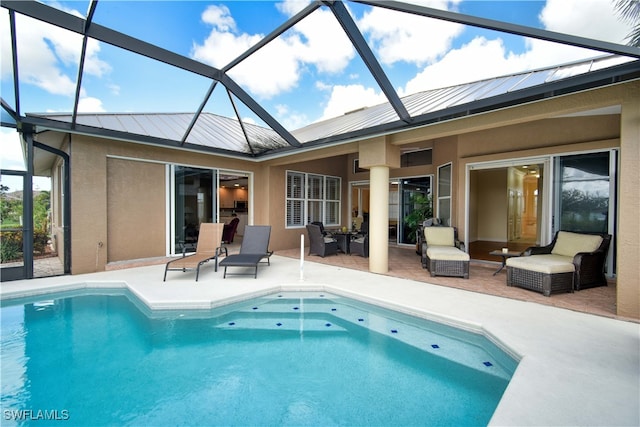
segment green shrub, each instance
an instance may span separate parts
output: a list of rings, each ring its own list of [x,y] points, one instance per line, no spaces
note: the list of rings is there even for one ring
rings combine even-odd
[[[5,262],[14,261],[22,258],[22,231],[4,231],[0,233],[0,261]]]
[[[46,249],[49,238],[48,232],[39,230],[34,232],[34,252],[41,253],[39,254],[44,254]]]

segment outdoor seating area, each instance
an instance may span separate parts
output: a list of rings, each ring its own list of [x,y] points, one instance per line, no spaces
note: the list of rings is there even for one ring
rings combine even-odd
[[[604,272],[604,268],[611,235],[607,234],[584,234],[559,231],[549,245],[542,247],[530,247],[524,252],[523,256],[506,259],[507,277],[507,285],[521,287],[539,292],[548,297],[553,293],[568,292],[600,286],[606,286],[607,282]]]
[[[608,317],[616,317],[616,286],[615,281],[608,281],[607,286],[592,288],[582,292],[557,294],[550,298],[546,298],[543,294],[517,287],[506,286],[506,274],[504,270],[497,275],[493,274],[498,266],[498,262],[489,262],[472,258],[469,263],[469,273],[470,279],[466,280],[460,277],[442,276],[433,277],[425,272],[420,261],[420,257],[413,248],[389,245],[389,269],[388,276],[401,278],[479,293],[541,304]],[[337,255],[323,258],[318,256],[307,257],[306,261],[362,271],[369,271],[369,258],[338,253]],[[298,259],[300,255],[300,248],[275,251],[277,255]]]

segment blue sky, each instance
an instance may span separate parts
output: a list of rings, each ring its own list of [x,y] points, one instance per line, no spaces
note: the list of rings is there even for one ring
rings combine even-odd
[[[427,90],[596,56],[600,53],[423,18],[352,3],[345,4],[400,96]],[[381,92],[328,9],[321,8],[253,56],[230,71],[229,75],[290,131],[359,108],[385,102]],[[94,22],[217,67],[222,67],[307,4],[299,1],[127,1],[101,0],[97,7]],[[91,40],[88,49],[79,108],[81,112],[193,112],[198,108],[211,81]],[[17,24],[20,72],[21,112],[69,112],[73,106],[81,42],[81,37],[18,15]],[[630,28],[617,19],[613,9],[614,0],[580,0],[512,1],[419,1],[426,6],[623,44]],[[2,97],[14,107],[10,51],[8,41],[8,12],[2,8],[0,18],[2,45]],[[219,84],[204,111],[233,116],[226,91]],[[85,1],[45,1],[51,6],[84,17],[89,3]],[[3,148],[2,167],[6,168],[21,160]],[[239,104],[242,119],[262,124],[255,115]],[[15,133],[2,131],[3,147],[7,138],[15,138]]]

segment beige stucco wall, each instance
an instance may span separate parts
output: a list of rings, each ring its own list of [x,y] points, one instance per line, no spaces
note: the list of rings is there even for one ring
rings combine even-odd
[[[328,161],[324,159],[303,161],[285,165],[276,165],[269,168],[269,185],[267,193],[270,202],[269,211],[270,224],[272,228],[271,248],[275,250],[299,247],[301,234],[305,234],[305,246],[308,246],[305,228],[286,228],[285,206],[286,194],[286,170],[334,176],[342,178],[342,196],[341,225],[349,225],[350,217],[348,209],[348,187],[346,178],[348,166],[348,155],[340,155]]]
[[[638,165],[640,144],[638,103],[640,82],[631,82],[455,120],[388,136],[384,142],[400,147],[433,147],[433,165],[409,168],[390,168],[389,177],[432,175],[436,179],[437,166],[451,162],[453,167],[453,188],[452,223],[458,227],[461,239],[465,236],[465,213],[468,208],[471,216],[483,214],[465,204],[466,166],[472,163],[596,150],[621,147],[619,226],[618,255],[618,302],[620,311],[638,319],[640,301],[638,270],[640,233],[637,218],[639,195]],[[285,229],[285,213],[286,169],[337,176],[343,179],[342,221],[347,225],[350,217],[348,210],[348,181],[369,180],[369,172],[353,173],[353,159],[361,155],[358,142],[349,143],[255,162],[171,149],[73,135],[70,145],[72,160],[72,268],[74,274],[102,270],[110,258],[125,258],[131,256],[155,256],[159,245],[157,231],[139,230],[142,239],[152,238],[154,249],[144,253],[139,247],[130,255],[119,249],[123,237],[109,232],[109,212],[109,189],[119,184],[108,172],[109,158],[137,162],[152,161],[158,164],[173,163],[206,168],[217,168],[252,172],[253,224],[272,224],[272,246],[274,250],[297,247],[304,229]],[[613,114],[572,117],[571,113],[624,104],[624,115]],[[144,209],[155,208],[162,197],[158,193],[158,198],[144,201]],[[399,152],[385,147],[384,156],[396,156]],[[150,167],[155,181],[161,176],[159,168]],[[153,229],[165,219],[154,216]],[[127,179],[139,179],[142,186],[143,176],[135,173]],[[479,195],[472,194],[469,200],[477,202]],[[127,180],[125,176],[118,173],[116,179]]]
[[[112,262],[162,256],[166,255],[166,200],[167,192],[165,178],[165,165],[162,164],[115,158],[107,158],[107,256],[108,262]]]
[[[619,183],[620,205],[618,222],[619,230],[617,237],[617,309],[619,315],[636,319],[640,318],[640,243],[640,148],[640,84],[636,84],[627,92],[622,104],[620,163],[620,174]]]
[[[263,166],[253,162],[178,150],[73,135],[70,145],[72,164],[71,170],[72,274],[78,274],[104,270],[106,263],[128,259],[147,258],[164,255],[166,246],[165,164],[178,164],[198,167],[253,172],[255,182],[268,184],[268,177]],[[267,210],[255,209],[255,224],[269,223]],[[133,225],[129,218],[134,218],[134,223],[144,224],[135,231],[136,240],[127,241],[126,233]],[[254,202],[257,206],[268,205],[268,196],[261,192],[256,192]],[[133,192],[147,191],[132,207]],[[117,208],[128,205],[126,214],[114,213]],[[125,190],[129,193],[120,197],[115,195]],[[124,165],[130,165],[132,170],[128,170]]]

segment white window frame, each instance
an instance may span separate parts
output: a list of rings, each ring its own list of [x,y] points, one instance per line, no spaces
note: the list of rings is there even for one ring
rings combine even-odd
[[[310,221],[309,216],[310,210],[308,204],[312,202],[321,202],[321,218],[315,218],[312,220],[321,221],[326,226],[339,226],[341,222],[342,189],[341,184],[341,177],[296,171],[292,170],[287,170],[285,180],[285,211],[284,220],[286,229],[304,228]],[[289,189],[289,177],[294,174],[303,177],[304,187],[301,192],[301,197],[291,197]],[[311,198],[309,194],[309,182],[310,178],[322,178],[322,193],[320,198]],[[289,210],[289,206],[291,202],[302,203],[302,212],[300,218],[296,221],[291,221],[288,214]],[[328,180],[336,180],[338,189],[337,194],[338,199],[330,199],[328,193]],[[328,210],[332,204],[337,204],[337,221],[328,221]]]
[[[450,225],[452,213],[452,203],[453,175],[453,171],[452,162],[449,162],[438,166],[437,171],[437,209],[436,218],[440,219],[441,211],[441,205],[444,203],[448,203],[449,207],[449,224],[444,225]],[[449,192],[449,196],[442,196],[440,191],[441,185],[441,170],[447,167],[450,167]]]

